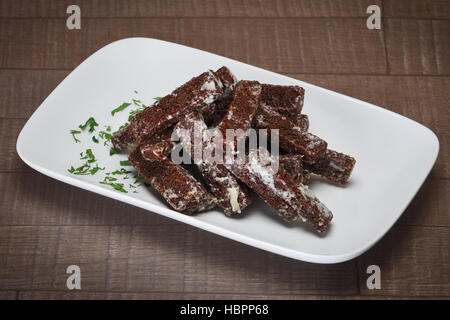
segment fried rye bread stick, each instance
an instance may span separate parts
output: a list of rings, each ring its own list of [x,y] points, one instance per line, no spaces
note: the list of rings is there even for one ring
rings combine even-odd
[[[304,169],[302,161],[303,157],[302,155],[297,155],[288,154],[284,155],[279,155],[279,161],[280,165],[291,175],[293,179],[296,184],[300,184],[308,185],[310,180],[310,173]]]
[[[328,227],[333,216],[329,209],[317,199],[310,189],[306,186],[301,184],[295,184],[291,176],[280,166],[276,172],[274,164],[277,159],[269,155],[267,149],[259,148],[259,149],[250,151],[246,162],[236,162],[227,166],[233,174],[255,192],[269,205],[286,221],[293,221],[299,218],[309,223],[319,232],[324,232]],[[258,154],[262,154],[264,161],[259,158]]]
[[[237,82],[233,99],[224,117],[218,126],[218,128],[221,132],[225,140],[228,129],[241,130],[245,134],[249,128],[251,128],[253,118],[260,102],[261,86],[257,81],[243,81],[245,80]]]
[[[279,138],[280,146],[287,152],[291,154],[302,154],[305,160],[312,163],[322,158],[326,152],[327,146],[327,142],[312,134],[304,131],[294,123],[285,117],[270,109],[265,105],[260,105],[253,120],[253,125],[258,128],[273,129],[279,129]]]
[[[223,209],[224,213],[228,216],[241,213],[243,209],[247,207],[252,202],[246,186],[240,184],[234,176],[228,171],[223,163],[214,163],[205,159],[201,159],[196,164],[202,176],[204,182],[209,190],[217,198],[217,205]],[[202,151],[212,148],[211,142],[206,134],[207,127],[203,120],[202,116],[196,113],[190,113],[176,125],[174,130],[180,139],[183,147],[191,156],[195,154],[194,147],[194,143],[201,143]]]
[[[153,161],[157,160],[160,161],[169,158],[171,152],[174,146],[174,142],[172,140],[172,134],[174,127],[174,125],[161,133],[153,135],[152,137],[144,141],[140,146],[142,155],[146,160]]]
[[[129,162],[134,166],[137,171],[152,187],[156,189],[175,210],[186,214],[190,214],[212,208],[216,203],[216,199],[190,174],[186,170],[180,166],[167,159],[159,161],[146,161],[142,155],[140,145],[129,155]]]
[[[326,153],[324,158],[312,164],[305,162],[303,164],[306,169],[311,172],[320,176],[321,176],[330,181],[342,185],[348,184],[349,179],[356,162],[355,158],[350,156],[333,150],[327,149]]]
[[[130,125],[127,125],[127,126],[119,130],[115,133],[113,134],[111,138],[111,142],[113,146],[116,150],[122,150],[126,148],[128,146],[135,142],[135,138],[132,132],[132,129]]]
[[[295,123],[299,124],[301,120],[301,112],[303,107],[305,90],[299,86],[287,86],[267,84],[263,84],[261,94],[261,104],[266,105],[272,110],[277,112],[288,119]]]
[[[170,94],[153,104],[153,106],[146,108],[134,116],[131,120],[129,125],[115,133],[111,139],[114,149],[121,150],[136,140],[140,143],[149,138],[153,135],[162,131],[180,120],[186,114],[194,110],[199,110],[206,112],[210,107],[223,93],[222,86],[222,82],[212,71],[208,71],[198,76],[193,78],[186,83],[176,89]],[[221,71],[219,74],[228,79],[225,71]]]
[[[130,122],[132,132],[137,141],[140,143],[151,136],[164,130],[177,122],[184,116],[192,111],[197,110],[202,112],[208,109],[215,100],[222,95],[223,91],[220,86],[220,82],[212,71],[207,71],[189,81],[158,101],[151,107],[145,109],[134,116]]]

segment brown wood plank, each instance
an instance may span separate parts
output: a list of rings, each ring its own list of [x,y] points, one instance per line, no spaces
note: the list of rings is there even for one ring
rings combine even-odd
[[[354,75],[350,76],[330,75],[313,75],[287,74],[290,76],[375,104],[410,118],[428,127],[437,135],[440,142],[440,150],[438,158],[431,175],[438,178],[450,178],[450,78],[446,77],[395,76],[362,76]]]
[[[286,72],[359,73],[386,73],[383,31],[367,30],[364,19],[211,19],[89,19],[84,21],[81,30],[72,31],[65,29],[65,21],[58,19],[0,19],[0,51],[1,55],[0,68],[73,68],[95,51],[112,41],[131,36],[153,37],[183,44],[219,54],[275,71]]]
[[[0,291],[0,300],[16,300],[17,294],[17,292],[13,291]]]
[[[158,226],[120,227],[94,226],[59,227],[0,227],[0,290],[66,290],[65,284],[67,277],[65,270],[68,265],[77,264],[81,269],[81,290],[92,291],[144,292],[177,293],[190,292],[209,293],[276,294],[301,295],[310,294],[352,295],[357,293],[356,272],[356,264],[352,262],[336,265],[315,265],[296,261],[271,254],[183,225],[175,226],[162,225]]]
[[[45,70],[0,70],[0,118],[29,118],[34,111],[43,101],[69,73],[69,71]]]
[[[18,298],[20,300],[170,300],[175,299],[177,300],[184,299],[183,293],[157,292],[136,293],[130,292],[118,292],[110,291],[106,292],[77,290],[55,291],[20,291]]]
[[[176,222],[162,216],[100,195],[77,188],[50,178],[38,173],[1,173],[0,178],[1,191],[0,196],[0,225],[49,225],[53,226],[64,225],[121,225],[172,224]]]
[[[450,19],[450,4],[448,0],[383,0],[384,15],[387,17],[416,18],[427,18]]]
[[[448,245],[450,241],[450,227],[425,227],[397,226],[392,229],[384,239],[371,250],[358,259],[360,286],[361,294],[366,295],[433,296],[450,296],[450,249]],[[381,272],[381,290],[368,290],[366,284],[367,276],[366,271],[368,265],[379,265]]]
[[[19,157],[16,151],[16,142],[20,131],[24,125],[26,121],[25,119],[0,119],[0,154],[2,155],[0,158],[0,172],[32,172],[33,170],[26,165]]]
[[[224,293],[237,293],[294,294],[315,294],[346,295],[356,294],[355,281],[355,266],[353,261],[335,265],[321,265],[305,263],[285,258],[237,243],[206,232],[197,231],[186,234],[186,254],[184,270],[185,276],[185,283],[184,288],[185,292]]]
[[[270,1],[248,0],[218,0],[212,1],[192,0],[182,1],[150,0],[80,0],[75,3],[80,6],[82,17],[362,17],[366,16],[366,8],[371,4],[381,5],[381,0],[280,0]],[[75,2],[69,0],[18,0],[14,1],[6,0],[0,0],[0,17],[67,17],[66,8]]]
[[[387,19],[385,25],[386,42],[389,70],[393,74],[425,74],[450,75],[450,59],[447,57],[450,50],[450,43],[448,35],[450,34],[450,20],[443,20],[435,21],[431,20],[399,19]]]

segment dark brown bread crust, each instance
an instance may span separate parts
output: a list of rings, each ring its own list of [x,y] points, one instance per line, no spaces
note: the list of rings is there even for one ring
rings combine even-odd
[[[217,199],[217,205],[222,208],[227,216],[238,214],[251,203],[251,198],[246,187],[240,184],[237,180],[226,168],[223,164],[201,161],[196,164],[202,176],[203,181],[208,189]],[[202,150],[207,150],[212,147],[206,136],[207,127],[203,120],[202,116],[194,113],[188,115],[175,126],[175,132],[179,137],[184,149],[191,155],[193,154],[194,142],[196,138],[195,133],[200,136],[196,137],[204,142]],[[182,136],[182,131],[186,134],[190,135],[189,139],[184,139],[187,137]],[[193,132],[194,128],[200,132]]]
[[[235,85],[238,82],[236,78],[226,66],[223,66],[216,71],[214,72],[217,78],[221,81],[223,90],[224,89],[232,89]]]
[[[239,81],[236,86],[234,96],[232,101],[225,116],[218,127],[225,139],[226,137],[226,129],[242,130],[245,133],[251,126],[254,115],[259,105],[261,90],[261,85],[256,81]]]
[[[268,204],[286,221],[293,221],[299,218],[311,224],[319,233],[327,230],[329,224],[332,219],[332,214],[314,195],[307,186],[300,184],[295,184],[290,174],[281,167],[275,172],[272,167],[258,159],[258,154],[265,153],[269,164],[273,164],[276,160],[268,155],[267,151],[259,148],[258,151],[254,150],[250,152],[246,162],[242,163],[236,162],[227,166],[236,177],[254,191]]]
[[[203,113],[204,120],[206,124],[210,127],[216,127],[221,121],[227,112],[230,104],[232,102],[234,95],[234,89],[237,82],[236,78],[226,66],[219,68],[215,73],[216,77],[219,79],[221,84],[222,84],[223,94],[220,98],[215,101],[207,111]]]
[[[315,174],[319,175],[332,182],[342,185],[348,184],[349,179],[356,162],[356,160],[351,156],[328,149],[324,158],[315,163],[311,164],[305,162],[304,165],[305,168]]]
[[[306,170],[303,167],[302,161],[303,157],[302,155],[294,155],[289,154],[285,155],[280,155],[279,158],[280,165],[291,175],[295,184],[299,184],[308,185],[310,181],[310,173]]]
[[[234,96],[234,89],[230,90],[225,90],[224,95],[217,100],[212,104],[210,109],[203,113],[204,120],[208,127],[217,127],[223,119],[228,111],[230,105],[233,100]]]
[[[131,126],[129,125],[121,129],[112,135],[111,140],[111,142],[113,146],[116,150],[121,150],[125,148],[129,145],[135,142],[135,138],[132,132]]]
[[[313,163],[314,162],[322,158],[325,154],[327,147],[327,142],[308,132],[304,132],[300,127],[296,126],[293,122],[276,112],[271,110],[266,105],[260,105],[254,118],[253,125],[258,128],[273,129],[279,129],[279,138],[280,146],[287,152],[293,154],[302,154],[305,160]]]
[[[137,171],[152,187],[156,189],[175,210],[186,214],[190,214],[208,209],[214,207],[216,201],[214,197],[206,191],[204,187],[182,167],[175,164],[171,161],[167,159],[160,161],[148,161],[143,158],[139,145],[129,156],[129,162],[135,167]]]
[[[300,116],[303,107],[304,99],[304,94],[305,92],[303,88],[299,86],[283,86],[279,85],[263,84],[261,94],[261,104],[268,106],[272,110],[277,112],[288,119],[296,123]]]
[[[141,148],[141,152],[143,156],[146,160],[153,161],[155,160],[160,161],[169,158],[171,152],[174,146],[172,139],[173,126],[160,133],[154,135],[142,143],[140,147]]]
[[[215,100],[222,95],[223,91],[217,78],[212,71],[208,71],[192,79],[155,103],[152,107],[147,108],[135,115],[131,120],[131,126],[133,134],[139,143],[155,134],[160,132],[179,121],[183,116],[195,110],[206,111]]]

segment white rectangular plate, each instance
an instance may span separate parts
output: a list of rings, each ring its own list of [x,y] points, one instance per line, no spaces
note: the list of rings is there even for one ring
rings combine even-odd
[[[300,81],[210,53],[176,44],[148,38],[130,38],[111,43],[98,51],[83,62],[55,89],[30,118],[20,133],[16,148],[22,160],[37,171],[63,182],[125,202],[249,245],[299,260],[320,263],[337,263],[351,259],[365,252],[387,232],[406,208],[430,171],[437,157],[439,146],[437,138],[433,132],[414,121],[376,106]],[[171,210],[157,194],[142,187],[139,193],[122,193],[99,183],[104,172],[91,176],[73,176],[66,170],[72,165],[81,164],[79,153],[91,147],[100,164],[110,171],[120,168],[119,161],[126,159],[126,155],[109,156],[109,149],[100,144],[94,144],[88,132],[80,135],[81,143],[75,143],[69,131],[93,116],[100,125],[96,132],[104,129],[103,125],[111,125],[114,131],[127,120],[128,109],[111,117],[111,110],[126,101],[137,98],[146,104],[154,103],[153,97],[165,95],[191,78],[209,69],[214,69],[227,65],[238,78],[283,85],[300,85],[306,89],[304,112],[310,116],[310,131],[328,141],[330,148],[352,155],[358,160],[348,187],[339,187],[317,180],[310,187],[335,215],[328,233],[319,235],[302,223],[285,224],[264,202],[258,200],[238,219],[227,218],[218,209],[191,216],[187,216]]]

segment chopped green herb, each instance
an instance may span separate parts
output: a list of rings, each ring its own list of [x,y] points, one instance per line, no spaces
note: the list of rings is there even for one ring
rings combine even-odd
[[[106,140],[110,140],[112,136],[111,134],[105,131],[100,131],[99,133],[99,137]]]
[[[126,123],[120,126],[118,130],[118,131],[128,126],[129,124],[127,121]]]
[[[142,176],[138,173],[137,173],[134,183],[135,184],[140,183],[141,179],[142,181]]]
[[[105,146],[108,145],[112,136],[112,134],[105,131],[100,131],[99,133],[99,137],[104,140],[105,140],[104,143]]]
[[[91,175],[94,175],[97,171],[101,170],[105,170],[105,167],[101,168],[97,165],[99,164],[96,164],[96,167],[95,167],[90,170],[89,171]]]
[[[76,134],[80,134],[81,132],[82,131],[75,130],[71,130],[70,133],[73,137],[73,138],[77,144],[79,142],[81,141],[75,137]]]
[[[132,104],[131,103],[125,102],[124,103],[115,109],[111,112],[111,113],[113,117],[115,113],[122,111],[128,107],[128,106]]]
[[[132,99],[134,105],[135,103],[136,106],[140,106],[141,105],[141,101],[136,99]]]
[[[131,165],[128,160],[122,160],[124,161],[120,161],[120,165],[123,166],[131,166]]]
[[[87,175],[91,173],[89,173],[90,165],[87,163],[86,163],[81,166],[75,169],[72,165],[70,169],[68,169],[68,172],[75,175]]]
[[[84,124],[80,124],[79,127],[79,128],[83,130],[89,127],[89,128],[88,132],[91,133],[94,131],[95,131],[95,127],[99,125],[98,124],[93,117],[90,117]]]
[[[98,144],[99,142],[99,140],[94,136],[92,136],[92,140],[93,142]]]
[[[131,171],[125,170],[124,168],[120,168],[122,169],[111,172],[111,174],[116,175],[128,174],[132,172]]]
[[[114,183],[102,181],[98,183],[106,185],[108,185],[114,188],[114,189],[124,193],[128,193],[128,191],[127,191],[123,188],[123,184],[121,183]]]
[[[88,159],[87,163],[91,163],[96,161],[95,157],[91,149],[87,149],[84,154],[83,153],[80,153],[81,158],[80,158],[81,160]]]
[[[162,97],[154,97],[153,99],[158,101],[162,99]]]
[[[111,181],[117,181],[117,178],[112,177],[108,177],[108,176],[104,178],[105,183],[107,181],[113,182]]]
[[[111,126],[107,126],[106,130],[107,132],[111,132]]]
[[[111,156],[118,153],[118,151],[114,148],[110,148],[110,156]]]

